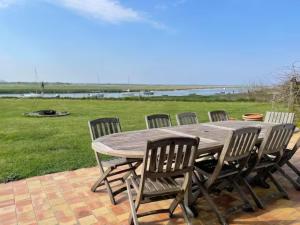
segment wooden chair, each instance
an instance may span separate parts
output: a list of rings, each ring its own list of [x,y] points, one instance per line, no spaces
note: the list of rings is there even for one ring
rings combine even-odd
[[[146,123],[147,127],[147,129],[159,128],[164,127],[170,127],[172,125],[171,122],[170,116],[167,114],[153,114],[151,115],[147,115],[145,118]]]
[[[216,111],[212,111],[208,112],[208,115],[210,122],[226,121],[229,120],[229,116],[228,116],[227,112],[226,112],[222,110],[218,110]]]
[[[240,196],[243,202],[244,209],[253,211],[254,208],[241,188],[238,183],[238,175],[245,170],[248,161],[257,141],[260,132],[260,128],[252,127],[247,127],[231,131],[230,131],[222,150],[219,154],[217,160],[202,161],[195,163],[195,175],[201,193],[217,216],[218,219],[221,224],[227,224],[225,216],[219,210],[209,194],[215,190],[221,190],[221,187],[230,187],[236,190]]]
[[[273,123],[280,123],[278,124],[289,123],[294,124],[295,120],[295,113],[285,112],[271,112],[267,111],[266,114],[264,121],[264,122]],[[292,170],[299,176],[300,172],[290,161],[287,161],[283,164],[286,165]],[[299,189],[297,185],[298,184],[293,184],[297,190]],[[283,157],[285,160],[287,155],[287,154],[286,153]],[[290,156],[291,152],[285,152],[289,154]],[[299,177],[299,182],[297,183],[300,183],[300,179]],[[284,172],[283,170],[281,173]],[[288,176],[287,174],[286,178]]]
[[[295,117],[295,113],[283,112],[268,112],[270,111],[266,112],[266,115],[264,119],[264,122],[271,123],[280,123],[278,124],[288,123],[293,124],[294,122]]]
[[[198,150],[199,138],[179,137],[174,138],[168,138],[152,141],[148,141],[146,150],[143,161],[143,167],[141,176],[132,176],[126,180],[131,211],[131,215],[129,219],[130,224],[134,223],[136,225],[138,224],[138,218],[141,217],[157,213],[169,213],[170,217],[172,216],[174,211],[179,204],[181,206],[186,222],[189,224],[188,218],[185,206],[183,204],[184,195],[191,183],[193,168],[196,152]],[[168,209],[159,209],[142,213],[138,213],[139,206],[148,202],[164,200],[165,199],[174,199]],[[173,178],[177,177],[182,175],[183,179],[182,185]],[[134,202],[131,188],[132,186],[137,195]]]
[[[184,112],[176,115],[177,124],[180,125],[196,124],[198,123],[198,119],[196,113],[192,112]]]
[[[255,179],[261,180],[265,181],[268,177],[274,185],[282,196],[288,199],[288,194],[282,186],[275,178],[272,173],[273,168],[280,168],[278,164],[282,158],[284,152],[293,134],[295,127],[293,124],[279,124],[271,127],[267,130],[263,141],[258,150],[254,155],[255,156],[249,163],[247,172],[246,172],[240,176],[243,182],[253,198],[256,204],[260,208],[264,208],[264,204],[258,197],[255,192],[247,181],[246,176],[253,172],[257,172]]]
[[[106,161],[102,162],[101,158],[101,154],[95,151],[96,159],[99,167],[100,173],[100,177],[92,187],[91,189],[94,193],[99,186],[105,185],[110,198],[112,204],[116,205],[115,196],[125,190],[127,188],[124,186],[114,191],[112,190],[111,183],[118,181],[125,183],[126,176],[127,176],[131,173],[135,174],[135,169],[141,164],[141,160],[132,159],[116,158]],[[121,128],[120,123],[118,118],[100,118],[88,122],[91,137],[92,141],[102,136],[121,132]],[[115,176],[112,180],[108,178]],[[104,170],[104,165],[108,169]],[[125,168],[119,169],[119,167],[127,167]],[[124,177],[121,176],[123,173]]]

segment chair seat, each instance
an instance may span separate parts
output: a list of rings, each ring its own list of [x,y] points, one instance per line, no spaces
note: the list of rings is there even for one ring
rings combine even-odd
[[[146,178],[143,195],[145,196],[149,195],[150,196],[169,195],[180,192],[181,190],[181,186],[174,179],[169,177],[164,177],[166,178],[160,178],[154,179]],[[138,192],[141,179],[141,176],[137,176],[135,177],[131,177],[132,183],[136,192]]]
[[[195,167],[196,167],[201,170],[204,174],[202,175],[211,175],[213,172],[218,162],[218,160],[216,159],[209,159],[211,160],[207,160],[199,161],[195,163]],[[228,176],[238,173],[239,170],[233,165],[224,164],[220,173],[219,178],[227,177]]]
[[[139,161],[138,159],[132,159],[117,157],[115,157],[111,159],[106,161],[102,161],[103,166],[106,167],[113,167],[120,166],[132,163]]]
[[[260,170],[258,169],[266,168],[272,166],[277,162],[273,161],[276,159],[273,155],[266,155],[262,157],[259,163],[256,167],[255,170]]]
[[[205,161],[212,160],[216,159],[216,158],[215,154],[208,153],[204,153],[204,154],[199,155],[199,157],[195,159],[196,162]]]

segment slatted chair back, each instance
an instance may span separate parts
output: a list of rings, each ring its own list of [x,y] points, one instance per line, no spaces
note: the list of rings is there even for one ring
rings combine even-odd
[[[192,172],[194,168],[194,164],[196,153],[198,149],[199,142],[200,138],[180,137],[175,137],[173,138],[168,138],[160,139],[153,141],[148,141],[146,150],[143,161],[143,167],[141,177],[141,181],[139,193],[139,198],[142,198],[145,180],[149,178],[152,179],[172,177],[180,175],[186,175],[183,184],[183,190],[187,187],[190,181]]]
[[[278,124],[288,123],[293,124],[294,122],[295,117],[295,113],[285,112],[268,112],[270,111],[266,112],[266,116],[265,117],[264,122],[271,123],[280,123]]]
[[[147,145],[147,149],[144,158],[144,175],[151,177],[149,178],[167,177],[185,173],[191,171],[194,163],[194,160],[198,145],[199,141],[199,138],[179,137],[171,138],[161,139],[154,141],[148,141]]]
[[[226,112],[223,110],[218,110],[216,111],[212,111],[208,112],[208,116],[211,123],[212,122],[225,121],[229,120],[229,116],[228,116],[227,112]]]
[[[278,153],[280,157],[281,157],[289,142],[293,134],[295,129],[295,125],[291,124],[278,124],[269,128],[266,132],[265,137],[259,149],[258,154],[258,162],[264,154],[271,154]]]
[[[192,112],[184,112],[176,115],[177,124],[180,125],[196,124],[198,123],[198,119],[196,113]]]
[[[237,160],[242,159],[249,156],[250,152],[252,152],[257,141],[258,136],[260,131],[260,128],[254,127],[246,127],[239,129],[235,130],[231,133],[231,137],[226,140],[228,141],[226,141],[223,149],[224,153],[226,152],[224,160],[227,161],[233,161]]]
[[[117,133],[121,132],[121,127],[119,119],[120,118],[114,117],[110,118],[101,118],[93,120],[88,122],[89,127],[92,141],[102,136],[108,135],[110,134]]]
[[[242,170],[246,166],[251,154],[253,151],[259,135],[261,129],[257,127],[246,127],[235,130],[231,131],[226,139],[222,150],[219,156],[218,162],[212,174],[209,178],[206,185],[209,187],[213,184],[218,177],[220,173],[225,162],[229,164],[235,162],[238,166],[237,170]]]
[[[164,127],[169,127],[171,126],[171,122],[170,117],[168,114],[153,114],[151,115],[147,115],[145,118],[146,123],[147,127],[147,129],[159,128]]]

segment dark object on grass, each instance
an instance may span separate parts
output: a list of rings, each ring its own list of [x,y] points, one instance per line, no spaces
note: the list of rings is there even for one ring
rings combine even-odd
[[[69,112],[62,112],[50,109],[46,109],[48,110],[41,110],[32,112],[24,113],[25,116],[34,117],[53,117],[66,116],[70,114]]]
[[[39,110],[41,111],[37,111],[42,115],[55,115],[56,113],[56,111],[54,110]]]

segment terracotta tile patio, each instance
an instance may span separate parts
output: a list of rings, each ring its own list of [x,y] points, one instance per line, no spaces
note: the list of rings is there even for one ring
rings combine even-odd
[[[74,171],[70,171],[36,177],[0,185],[0,225],[19,224],[19,225],[28,224],[52,225],[57,224],[119,224],[117,225],[128,224],[127,220],[129,213],[129,206],[126,193],[122,193],[117,198],[119,203],[115,206],[111,205],[109,198],[105,192],[101,191],[94,193],[90,191],[90,187],[98,176],[98,172],[97,168],[86,168]],[[239,212],[232,215],[229,219],[230,224],[241,224],[245,225],[270,224],[300,224],[300,192],[298,192],[285,180],[281,179],[290,194],[290,200],[280,199],[272,199],[267,205],[266,210],[258,210],[254,213]],[[177,209],[175,218],[169,220],[168,216],[163,214],[141,218],[141,224],[184,224],[180,209]],[[203,199],[199,199],[197,203],[199,210],[199,214],[197,218],[193,219],[193,224],[219,224]],[[233,193],[225,193],[215,198],[224,209],[235,205],[237,202]],[[148,209],[168,206],[169,201],[148,204],[143,205],[141,209]],[[296,165],[300,168],[300,152],[292,159]],[[271,193],[272,189],[267,190],[257,189],[261,195],[265,196]],[[286,167],[285,170],[290,172]]]

